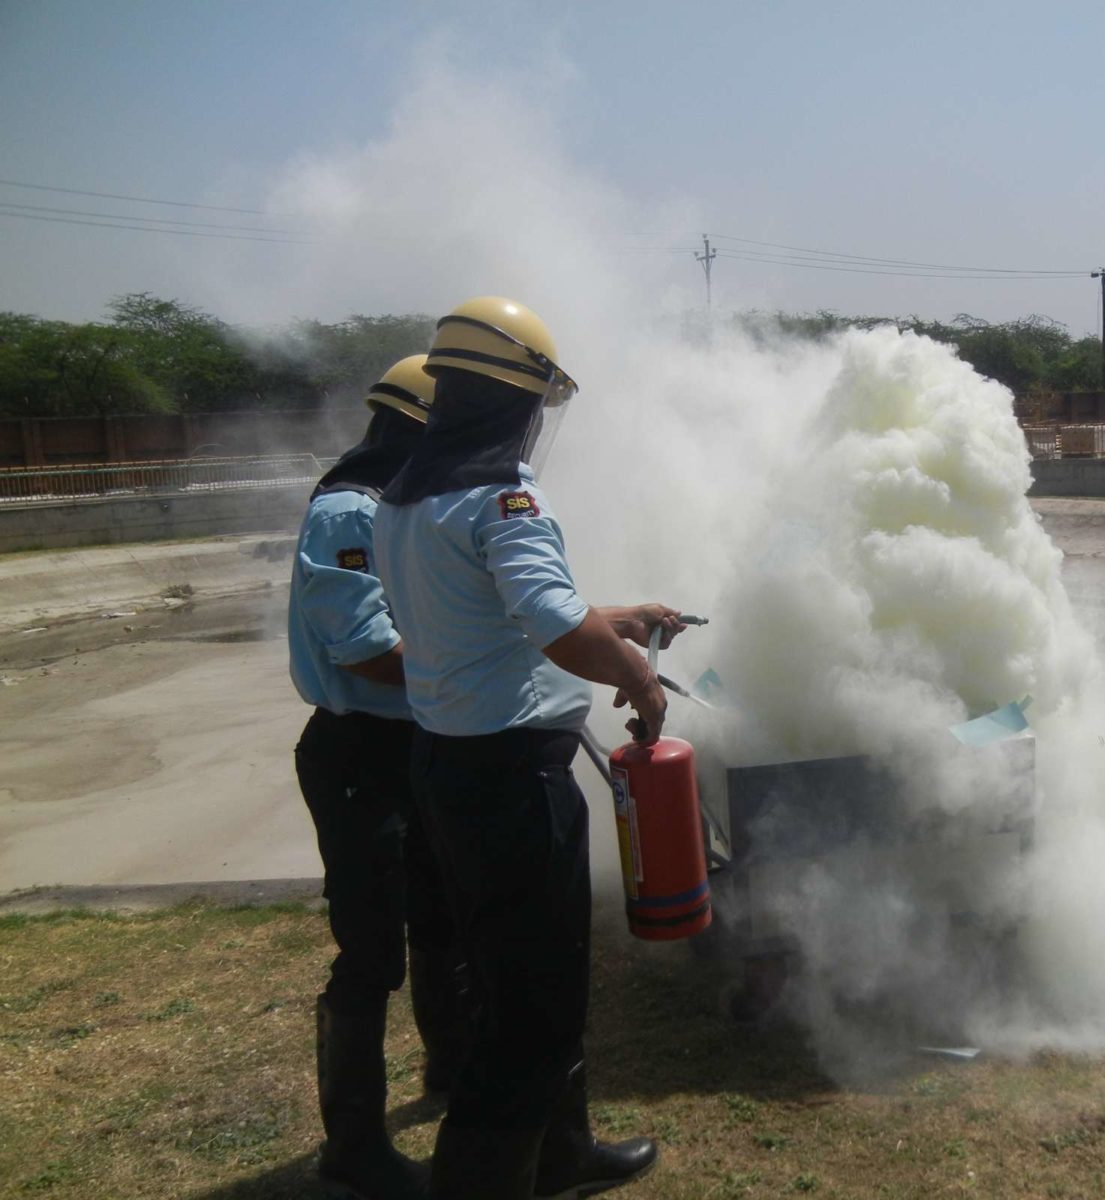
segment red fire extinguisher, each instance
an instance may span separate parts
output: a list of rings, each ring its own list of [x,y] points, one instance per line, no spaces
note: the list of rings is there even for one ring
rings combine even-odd
[[[610,753],[608,774],[588,743],[584,740],[590,754],[612,787],[627,916],[631,934],[646,940],[675,940],[698,934],[710,924],[712,916],[693,748],[686,740],[662,736],[653,746],[631,741]],[[661,630],[657,626],[649,646],[649,666],[655,670]],[[705,619],[683,619],[687,623],[706,624]]]

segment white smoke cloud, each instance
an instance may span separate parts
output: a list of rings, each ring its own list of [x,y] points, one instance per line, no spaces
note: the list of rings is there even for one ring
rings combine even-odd
[[[354,149],[301,154],[274,184],[267,207],[315,231],[311,248],[289,268],[287,254],[254,280],[228,275],[222,288],[225,303],[249,320],[281,318],[291,295],[301,315],[339,318],[349,312],[444,311],[472,293],[518,295],[555,322],[561,341],[587,344],[595,320],[625,311],[636,285],[629,272],[643,265],[623,253],[626,229],[639,228],[639,208],[603,180],[575,168],[556,119],[571,86],[571,67],[553,52],[511,66],[472,71],[458,68],[441,40],[419,48],[412,56],[409,78],[382,136]]]
[[[271,209],[314,219],[321,233],[299,270],[225,281],[227,305],[256,314],[274,291],[293,293],[304,315],[448,309],[471,294],[506,293],[536,308],[555,332],[564,366],[582,382],[544,480],[563,521],[580,590],[595,604],[658,598],[711,616],[709,628],[687,632],[670,652],[665,669],[688,680],[712,665],[730,691],[731,710],[708,716],[673,699],[669,726],[695,740],[707,776],[726,766],[851,754],[873,755],[897,780],[896,816],[904,825],[932,811],[991,820],[1018,786],[1019,770],[957,748],[947,726],[1031,693],[1039,753],[1035,848],[1026,860],[1008,839],[947,844],[889,852],[862,839],[762,884],[773,921],[802,947],[807,970],[793,1000],[816,1033],[828,1064],[845,1071],[870,1052],[873,1010],[915,1021],[939,999],[961,1029],[1002,1047],[1105,1043],[1105,925],[1094,916],[1105,900],[1099,865],[1105,852],[1099,676],[1092,639],[1077,625],[1060,578],[1061,561],[1024,497],[1031,477],[1008,391],[979,377],[945,348],[890,328],[849,333],[825,344],[762,344],[704,325],[684,337],[676,313],[688,306],[643,259],[623,253],[625,231],[670,223],[671,213],[651,214],[575,162],[558,129],[556,100],[571,74],[558,60],[514,71],[463,72],[437,49],[421,56],[384,137],[347,152],[303,156],[272,192]],[[1016,987],[961,939],[953,883],[992,929],[1020,927]],[[595,727],[613,743],[620,724],[598,694]]]

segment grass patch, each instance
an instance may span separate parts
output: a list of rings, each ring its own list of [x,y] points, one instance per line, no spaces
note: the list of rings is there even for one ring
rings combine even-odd
[[[196,1004],[188,998],[177,998],[170,1001],[159,1010],[155,1012],[144,1014],[144,1019],[148,1021],[163,1021],[196,1011]]]
[[[124,918],[70,912],[0,921],[0,1200],[114,1200],[119,1196],[200,1200],[321,1200],[312,1162],[320,1132],[314,1090],[314,997],[324,984],[333,952],[325,915],[301,905],[219,909],[193,903]],[[721,1013],[719,981],[683,947],[637,949],[621,930],[596,929],[594,987],[589,1036],[589,1078],[594,1129],[608,1139],[651,1133],[663,1146],[658,1169],[632,1187],[635,1200],[730,1200],[815,1194],[818,1200],[920,1200],[942,1195],[1067,1200],[1105,1194],[1105,1065],[1089,1058],[1043,1055],[1024,1065],[983,1060],[931,1070],[931,1059],[868,1092],[840,1089],[824,1077],[803,1038],[792,1029],[738,1027]],[[387,1037],[392,1134],[405,1152],[424,1159],[431,1150],[441,1109],[421,1096],[424,1059],[404,989],[392,1004]]]
[[[45,1000],[56,993],[73,987],[73,981],[69,979],[48,981],[33,987],[23,994],[0,999],[0,1009],[6,1009],[14,1013],[23,1013],[33,1011]]]
[[[721,1099],[732,1119],[741,1122],[747,1123],[757,1120],[762,1107],[755,1101],[744,1095],[723,1093]]]
[[[204,1160],[218,1164],[233,1163],[242,1166],[257,1165],[273,1155],[273,1144],[281,1137],[283,1130],[281,1121],[275,1113],[254,1113],[242,1116],[232,1111],[224,1115],[211,1118],[178,1139],[177,1146]]]
[[[49,1163],[41,1170],[25,1179],[22,1183],[20,1188],[22,1192],[32,1194],[53,1191],[58,1185],[76,1181],[78,1173],[76,1168],[71,1164],[63,1161]]]

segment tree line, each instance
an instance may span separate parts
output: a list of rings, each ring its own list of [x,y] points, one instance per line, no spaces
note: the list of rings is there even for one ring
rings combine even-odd
[[[992,323],[968,314],[958,314],[951,322],[925,321],[918,317],[894,318],[871,316],[843,316],[823,310],[811,315],[748,313],[736,314],[732,321],[756,341],[766,341],[781,334],[820,341],[846,328],[868,329],[888,323],[956,348],[959,356],[981,374],[1005,385],[1015,394],[1018,417],[1033,421],[1047,416],[1058,393],[1104,389],[1101,340],[1093,335],[1074,339],[1064,325],[1045,316],[1033,315],[1006,323]]]
[[[107,321],[76,324],[13,313],[0,313],[0,416],[57,416],[230,411],[249,409],[310,409],[330,403],[358,403],[371,383],[399,358],[427,348],[435,325],[431,318],[423,315],[352,316],[334,325],[305,319],[272,331],[252,331],[235,328],[208,313],[181,302],[137,292],[111,301]]]
[[[103,322],[73,323],[8,312],[0,314],[0,417],[33,417],[312,408],[327,404],[358,404],[366,389],[399,357],[425,350],[433,334],[434,319],[424,314],[371,316],[353,315],[335,324],[303,319],[269,332],[238,329],[195,307],[142,292],[113,299]],[[822,340],[847,327],[868,328],[887,322],[951,345],[980,372],[1012,388],[1023,416],[1044,411],[1055,392],[1101,388],[1101,342],[1095,337],[1073,338],[1063,325],[1039,315],[997,325],[962,313],[948,323],[909,318],[851,317],[823,311],[813,314],[744,312],[723,319],[758,341],[776,340],[779,335]]]

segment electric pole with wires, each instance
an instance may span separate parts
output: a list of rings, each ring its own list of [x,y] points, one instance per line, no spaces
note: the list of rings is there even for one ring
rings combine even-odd
[[[717,256],[717,250],[711,250],[708,235],[703,234],[704,252],[700,254],[696,252],[695,257],[698,262],[702,264],[705,273],[706,287],[707,309],[710,310],[712,301],[711,292],[711,274],[712,262]]]
[[[1101,282],[1102,323],[1101,338],[1102,345],[1101,350],[1101,357],[1102,373],[1101,386],[1105,390],[1105,266],[1097,271],[1091,273],[1091,278],[1099,278]]]

